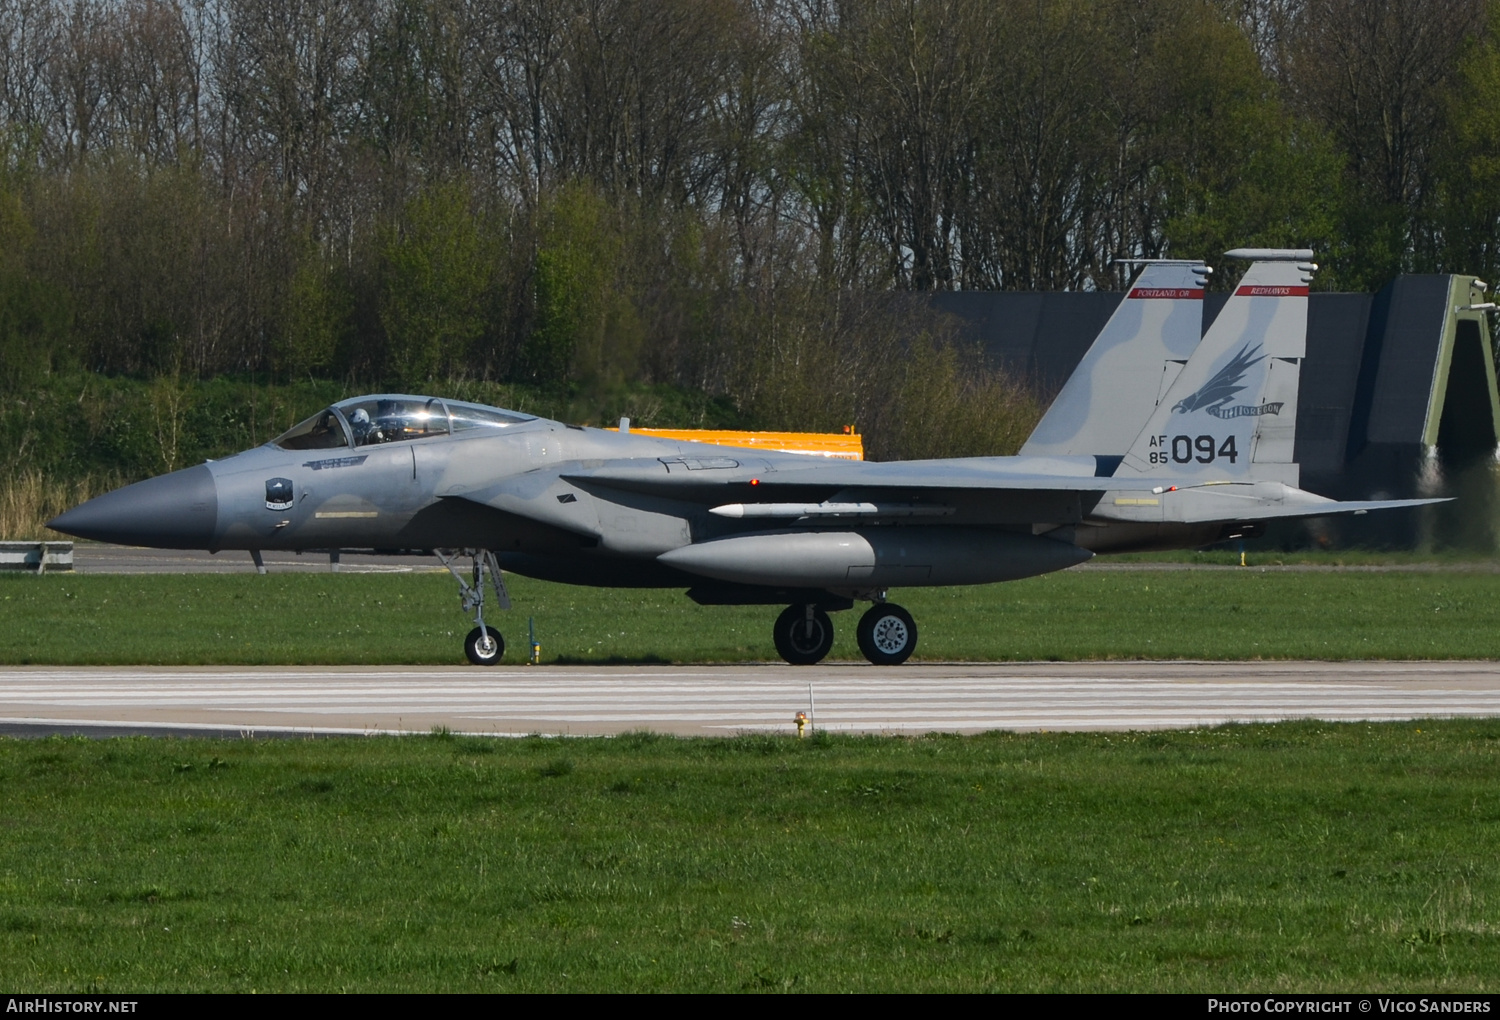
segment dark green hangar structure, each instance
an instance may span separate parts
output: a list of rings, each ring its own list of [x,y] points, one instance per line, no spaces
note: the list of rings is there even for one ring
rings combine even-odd
[[[1341,501],[1457,495],[1456,503],[1406,512],[1300,525],[1302,531],[1271,536],[1281,542],[1307,536],[1320,543],[1495,548],[1497,538],[1496,451],[1500,433],[1500,405],[1492,341],[1481,281],[1462,275],[1403,275],[1376,293],[1314,293],[1309,300],[1307,344],[1298,406],[1296,448],[1303,488]],[[959,318],[993,361],[1052,395],[1060,388],[1124,296],[1119,293],[950,292],[934,296],[934,307]],[[1228,298],[1227,292],[1206,295],[1203,326],[1205,333]]]

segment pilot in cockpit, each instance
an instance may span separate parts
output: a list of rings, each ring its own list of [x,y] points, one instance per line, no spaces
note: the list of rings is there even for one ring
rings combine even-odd
[[[363,407],[356,407],[349,416],[350,423],[354,434],[356,446],[379,440],[371,436],[372,424],[369,414]]]
[[[349,420],[354,433],[356,446],[383,444],[406,438],[400,403],[392,400],[381,400],[376,405],[374,416],[364,407],[355,407],[349,414]]]

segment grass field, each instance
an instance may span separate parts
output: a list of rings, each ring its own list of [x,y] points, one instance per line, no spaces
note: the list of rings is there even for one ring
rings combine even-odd
[[[1500,658],[1500,574],[1484,572],[1289,573],[1248,571],[1065,572],[1020,582],[974,588],[912,589],[892,594],[912,611],[921,630],[918,660],[1030,660],[1106,658],[1389,658]],[[456,587],[446,574],[238,575],[0,576],[0,663],[300,664],[461,662],[460,641],[471,625],[457,608]],[[535,618],[545,662],[741,661],[774,659],[770,630],[776,607],[698,607],[676,591],[596,590],[510,577],[516,610],[492,615],[509,640],[508,662],[524,658],[527,616]],[[859,611],[835,615],[835,658],[859,659],[853,635]]]
[[[16,990],[1138,990],[1496,990],[1500,974],[1500,721],[1460,721],[1373,725],[1284,724],[1156,734],[1045,734],[895,739],[824,738],[501,740],[444,736],[300,741],[0,739],[0,987]]]

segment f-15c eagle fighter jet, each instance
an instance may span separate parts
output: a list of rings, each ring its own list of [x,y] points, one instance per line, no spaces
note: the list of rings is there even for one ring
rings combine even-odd
[[[249,551],[362,549],[434,553],[452,571],[476,626],[464,641],[467,658],[480,666],[500,662],[504,638],[484,617],[487,582],[501,608],[510,608],[502,570],[566,583],[619,587],[682,587],[697,603],[785,605],[773,627],[774,645],[789,664],[813,664],[825,657],[834,639],[829,613],[870,602],[858,625],[859,648],[873,664],[901,664],[917,647],[918,626],[887,594],[902,587],[984,584],[1033,576],[1079,564],[1098,552],[1190,547],[1256,533],[1267,521],[1411,506],[1432,501],[1336,502],[1299,489],[1293,453],[1299,372],[1304,354],[1311,251],[1237,250],[1227,254],[1253,263],[1201,342],[1204,266],[1197,262],[1149,262],[1018,456],[873,463],[719,447],[570,425],[501,409],[425,396],[381,395],[342,400],[257,449],[120,488],[59,515],[48,526],[74,536],[137,546]]]

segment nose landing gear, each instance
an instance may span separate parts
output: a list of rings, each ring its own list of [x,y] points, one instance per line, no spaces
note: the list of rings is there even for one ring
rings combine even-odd
[[[464,643],[466,656],[472,665],[496,665],[500,660],[504,651],[504,640],[499,631],[481,626],[473,629],[467,636]]]
[[[498,630],[486,625],[483,617],[484,609],[486,572],[494,590],[498,607],[503,610],[511,609],[511,604],[496,557],[491,550],[466,549],[454,551],[433,550],[435,554],[459,583],[462,608],[465,612],[473,611],[476,626],[466,637],[464,643],[466,657],[472,665],[491,666],[499,663],[504,651],[504,638]],[[452,564],[460,555],[472,558],[472,585]]]

